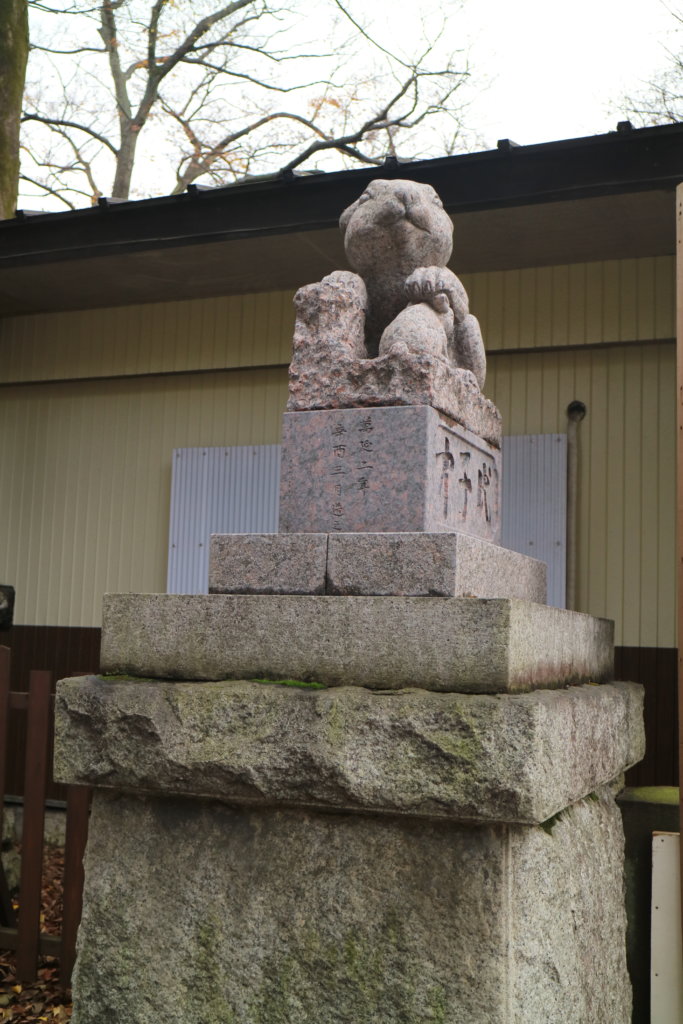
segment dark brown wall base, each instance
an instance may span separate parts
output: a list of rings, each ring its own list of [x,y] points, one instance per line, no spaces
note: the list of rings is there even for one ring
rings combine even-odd
[[[77,672],[94,672],[98,670],[100,653],[100,628],[89,628],[15,625],[11,630],[0,633],[0,645],[11,647],[12,655],[12,671],[11,684],[13,690],[27,690],[28,675],[31,669],[46,669],[52,671],[56,680]]]
[[[617,679],[639,682],[645,686],[645,714],[647,749],[644,761],[627,773],[627,785],[678,785],[677,698],[677,651],[673,648],[617,647],[615,651],[615,674]],[[99,666],[100,644],[100,630],[96,628],[17,626],[0,634],[0,644],[12,649],[12,689],[26,690],[30,669],[47,669],[53,672],[55,680],[80,672],[96,672]],[[10,737],[7,792],[21,794],[25,737],[23,715],[15,714],[10,725]],[[57,797],[62,790],[53,786],[50,794]]]
[[[654,648],[616,647],[615,652],[615,674],[617,679],[639,682],[645,687],[645,705],[646,753],[644,760],[627,773],[626,779],[629,786],[661,785],[678,786],[678,749],[677,648]]]
[[[100,630],[96,628],[21,626],[17,625],[8,631],[0,632],[0,645],[11,648],[11,689],[23,691],[27,689],[30,670],[35,669],[45,669],[52,672],[54,681],[76,673],[97,671],[99,666],[100,646]],[[6,793],[16,795],[23,795],[26,724],[24,712],[12,712],[10,716],[8,737]],[[63,788],[51,782],[48,789],[48,799],[63,799],[65,795]]]

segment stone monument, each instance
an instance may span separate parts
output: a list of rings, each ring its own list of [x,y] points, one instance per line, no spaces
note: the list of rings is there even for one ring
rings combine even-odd
[[[630,985],[626,970],[622,827],[614,799],[623,771],[643,755],[642,695],[634,684],[613,681],[612,623],[545,605],[545,565],[500,547],[501,417],[481,393],[486,370],[481,334],[460,281],[447,268],[452,226],[432,188],[409,181],[375,181],[340,218],[352,273],[341,271],[299,291],[288,409],[284,421],[279,534],[212,537],[209,595],[110,595],[105,598],[101,676],[63,680],[56,696],[56,774],[62,781],[95,786],[74,989],[74,1023],[279,1024],[626,1024],[630,1021]]]

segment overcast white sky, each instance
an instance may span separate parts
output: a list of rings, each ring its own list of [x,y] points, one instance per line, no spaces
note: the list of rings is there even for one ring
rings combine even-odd
[[[465,116],[468,149],[494,148],[498,139],[509,138],[522,145],[611,131],[625,115],[618,102],[625,94],[638,92],[666,62],[666,48],[679,49],[683,36],[665,3],[682,10],[681,0],[413,0],[345,0],[375,38],[390,50],[413,58],[420,46],[422,18],[428,17],[430,40],[437,22],[444,20],[443,51],[461,50],[471,69],[470,89],[455,94],[470,99]],[[163,194],[173,187],[172,166],[162,142],[149,125],[141,144],[140,170],[144,187],[133,194]],[[315,6],[302,5],[304,33],[312,39],[314,50],[329,34],[333,1]],[[29,208],[64,209],[58,200],[36,193],[27,185],[24,200],[18,203]],[[329,171],[340,166],[339,157],[319,159],[319,166]],[[441,132],[428,152],[440,156]],[[42,16],[51,29],[55,24],[54,16]],[[32,29],[39,33],[42,22],[34,20]],[[178,5],[192,4],[193,0],[175,0]],[[69,0],[51,0],[56,5]]]
[[[467,0],[457,22],[470,42],[470,60],[474,78],[490,77],[490,84],[475,99],[467,119],[489,147],[500,138],[510,138],[521,145],[593,134],[613,129],[620,118],[618,110],[609,113],[610,104],[616,106],[621,95],[635,91],[666,63],[665,45],[673,48],[678,42],[672,34],[675,23],[661,0]],[[397,0],[404,16],[391,22],[398,27],[407,23],[419,3]]]

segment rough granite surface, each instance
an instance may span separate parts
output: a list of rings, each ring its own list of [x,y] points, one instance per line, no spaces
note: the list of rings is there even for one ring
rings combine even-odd
[[[381,694],[353,686],[318,691],[249,682],[179,683],[89,677],[60,681],[56,703],[55,777],[62,782],[131,791],[215,798],[230,802],[276,804],[482,822],[542,822],[620,774],[643,757],[642,688],[630,682],[501,696],[428,693],[417,689]]]
[[[284,533],[315,532],[465,532],[494,542],[499,541],[502,458],[499,450],[427,406],[286,413],[283,420],[282,453],[280,481],[279,532]]]
[[[623,840],[619,813],[609,790],[601,790],[545,826],[487,826],[468,828],[451,823],[260,808],[251,809],[180,798],[150,798],[95,793],[85,865],[86,879],[74,981],[74,1024],[325,1024],[629,1024],[630,986],[626,969],[623,894]]]
[[[492,598],[497,597],[516,598],[545,604],[547,592],[547,568],[545,563],[468,534],[392,533],[375,534],[329,534],[327,564],[327,593],[344,595],[427,596]]]
[[[327,563],[328,538],[326,534],[302,533],[298,534],[213,534],[210,540],[209,571],[209,593],[268,594],[324,594]]]
[[[305,534],[216,534],[211,537],[209,568],[209,592],[241,594],[320,594],[356,596],[438,596],[449,597],[514,598],[545,603],[547,569],[545,563],[467,534],[389,533]]]
[[[111,594],[104,597],[101,657],[101,672],[184,680],[248,679],[255,678],[313,680],[329,686],[355,685],[392,690],[412,686],[435,691],[487,692],[520,691],[588,682],[604,682],[613,678],[613,622],[525,601],[414,597],[346,597],[340,596]]]
[[[307,351],[305,357],[297,346],[295,335],[293,358],[290,367],[288,412],[300,412],[318,409],[339,409],[363,407],[404,406],[430,406],[497,448],[501,446],[502,424],[500,413],[493,403],[482,395],[471,371],[453,367],[428,352],[408,350],[402,342],[396,342],[389,352],[374,359],[360,359],[349,356],[347,347],[340,344],[338,352],[333,346]]]

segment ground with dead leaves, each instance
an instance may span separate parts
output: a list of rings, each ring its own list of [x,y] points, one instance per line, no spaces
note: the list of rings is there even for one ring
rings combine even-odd
[[[70,992],[64,992],[60,986],[57,959],[50,957],[42,957],[39,963],[37,980],[33,983],[19,983],[16,976],[14,953],[0,950],[0,1024],[34,1024],[39,1021],[55,1024],[71,1020],[71,1001]],[[62,904],[63,849],[55,848],[46,848],[44,858],[41,921],[42,930],[50,934],[58,934],[61,926]]]

